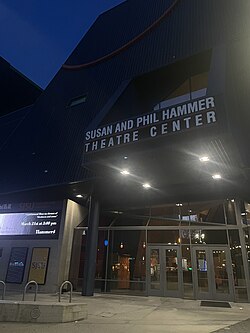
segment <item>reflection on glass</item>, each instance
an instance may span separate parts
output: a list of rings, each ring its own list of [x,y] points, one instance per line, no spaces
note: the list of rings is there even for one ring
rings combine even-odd
[[[160,290],[160,262],[159,253],[159,249],[151,249],[150,254],[150,285],[151,289],[153,289]]]
[[[184,293],[184,297],[192,298],[193,296],[193,290],[192,275],[192,271],[191,254],[190,247],[186,246],[182,246],[182,269],[183,275]]]
[[[196,221],[200,223],[216,223],[225,224],[225,219],[223,206],[223,202],[213,201],[209,202],[205,202],[191,203],[189,207],[190,207],[190,215],[195,216],[196,216]]]
[[[227,266],[226,255],[225,251],[219,250],[213,250],[213,261],[215,277],[216,291],[218,293],[229,293],[229,284],[227,270]]]
[[[167,249],[165,250],[166,260],[166,286],[167,290],[178,290],[178,267],[177,254],[177,250],[171,249]]]
[[[208,292],[208,284],[207,267],[207,263],[206,252],[203,250],[196,250],[197,269],[198,282],[198,286],[199,292]]]
[[[149,230],[147,234],[148,238],[148,243],[162,243],[170,245],[177,245],[179,242],[180,241],[179,232],[178,230]]]

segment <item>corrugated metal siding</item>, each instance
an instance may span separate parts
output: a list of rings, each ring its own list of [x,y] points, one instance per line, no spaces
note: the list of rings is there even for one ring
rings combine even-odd
[[[226,43],[247,35],[249,30],[249,4],[247,0],[180,0],[173,12],[154,31],[122,53],[112,59],[92,67],[77,71],[60,70],[34,107],[33,111],[9,141],[8,146],[4,153],[4,162],[1,167],[1,171],[0,184],[1,192],[51,184],[72,182],[84,179],[87,175],[81,164],[84,134],[84,129],[101,110],[123,81],[172,63],[222,43]],[[126,43],[144,30],[161,15],[173,0],[129,0],[100,16],[69,58],[66,64],[79,64],[95,59],[112,51]],[[87,101],[82,105],[69,109],[65,107],[69,100],[84,93],[88,93]]]

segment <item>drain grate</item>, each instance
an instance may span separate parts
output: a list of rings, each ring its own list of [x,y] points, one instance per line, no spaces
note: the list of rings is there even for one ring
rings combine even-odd
[[[231,306],[229,302],[215,301],[201,301],[200,306],[215,307],[231,308]]]

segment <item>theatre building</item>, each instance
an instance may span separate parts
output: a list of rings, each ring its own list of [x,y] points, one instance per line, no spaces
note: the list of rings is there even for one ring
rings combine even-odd
[[[46,89],[32,105],[0,117],[0,127],[7,130],[1,132],[0,199],[0,279],[6,282],[8,290],[21,290],[29,280],[38,281],[40,292],[55,292],[64,280],[71,280],[75,290],[87,296],[97,292],[137,295],[250,302],[250,243],[249,234],[250,212],[250,111],[250,68],[249,3],[244,0],[128,0],[99,16]]]

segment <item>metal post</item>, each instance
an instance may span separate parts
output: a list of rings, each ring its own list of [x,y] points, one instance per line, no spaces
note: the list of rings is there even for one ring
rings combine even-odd
[[[82,296],[93,296],[94,290],[95,277],[96,265],[97,247],[98,243],[98,228],[99,224],[100,206],[98,200],[92,196],[90,199],[89,209],[88,226],[87,240],[85,258],[84,274],[83,279]]]

